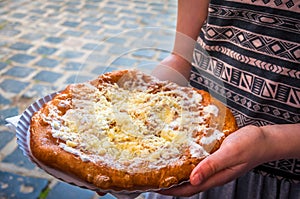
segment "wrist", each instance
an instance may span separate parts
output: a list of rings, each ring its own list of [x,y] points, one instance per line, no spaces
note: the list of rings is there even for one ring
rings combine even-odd
[[[176,72],[182,75],[186,80],[187,81],[189,81],[191,68],[191,62],[185,58],[175,52],[172,52],[170,55],[161,62],[161,65],[166,66],[170,69],[174,70],[174,72]]]
[[[196,40],[180,32],[176,32],[175,40],[172,54],[177,55],[183,59],[190,63],[192,62],[194,49],[196,44]]]
[[[282,159],[296,158],[300,158],[300,134],[299,127],[300,129],[300,124],[284,124],[282,125],[269,125],[261,127],[260,127],[266,139],[267,146],[269,146],[269,150],[268,150],[270,153],[269,157],[270,161]]]
[[[276,145],[274,138],[272,138],[272,134],[270,133],[269,126],[261,126],[263,127],[259,127],[262,133],[265,140],[264,144],[266,151],[265,149],[264,156],[264,162],[268,162],[280,159],[281,154],[278,153],[278,147]]]

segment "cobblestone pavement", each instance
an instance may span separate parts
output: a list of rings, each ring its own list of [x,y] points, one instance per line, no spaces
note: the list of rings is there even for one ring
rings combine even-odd
[[[146,72],[151,71],[155,65],[167,55],[172,47],[176,15],[176,0],[166,0],[162,1],[154,0],[116,0],[112,1],[106,0],[50,0],[46,1],[38,0],[0,0],[0,134],[0,199],[7,198],[45,198],[49,199],[64,198],[76,198],[85,199],[100,198],[94,192],[76,187],[60,181],[47,174],[32,163],[23,155],[16,142],[15,132],[11,132],[5,125],[5,118],[20,114],[32,103],[45,95],[64,88],[66,84],[84,81],[93,78],[102,73],[121,68],[138,68]],[[110,194],[102,198],[114,198]]]

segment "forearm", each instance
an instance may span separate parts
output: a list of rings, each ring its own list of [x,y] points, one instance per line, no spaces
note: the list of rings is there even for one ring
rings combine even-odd
[[[267,142],[267,144],[270,148],[270,154],[269,156],[270,160],[288,159],[291,158],[299,158],[300,160],[300,124],[286,124],[282,125],[272,125],[261,127],[262,130],[266,138]]]
[[[178,6],[177,19],[176,30],[181,33],[195,40],[197,39],[198,35],[203,24],[207,17],[209,0],[178,0]]]
[[[175,82],[180,85],[185,86],[188,84],[190,75],[192,58],[195,45],[198,36],[201,28],[207,16],[209,0],[178,0],[177,22],[176,25],[176,35],[173,50],[171,55],[167,57],[152,71],[152,75],[153,75],[162,80],[167,80]]]
[[[203,24],[207,17],[209,0],[178,0],[177,22],[176,25],[176,37],[173,52],[179,55],[191,63],[193,50],[201,28]]]

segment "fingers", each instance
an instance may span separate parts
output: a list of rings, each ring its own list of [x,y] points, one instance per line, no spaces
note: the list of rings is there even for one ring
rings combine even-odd
[[[214,153],[209,156],[202,161],[195,167],[190,176],[190,181],[192,185],[198,185],[200,184],[210,177],[219,172],[225,169],[235,165],[236,163],[237,158],[234,158],[235,154],[230,149],[230,147],[222,147]]]
[[[208,179],[204,181],[203,180],[201,184],[197,185],[198,189],[202,191],[205,191],[213,187],[223,185],[239,177],[244,173],[247,171],[243,168],[246,168],[246,165],[244,164],[234,167],[230,168],[227,168],[216,173],[208,178]]]
[[[181,196],[190,196],[195,194],[199,192],[199,190],[197,186],[193,186],[189,183],[186,183],[182,185],[177,187],[171,188],[163,191],[157,192],[164,195]]]
[[[242,171],[243,169],[238,167],[243,167],[243,165],[240,165],[235,168],[231,169],[232,168],[225,169],[219,172],[218,172],[211,176],[205,181],[198,185],[192,185],[189,183],[163,191],[159,192],[159,193],[164,195],[181,196],[188,197],[203,191],[205,191],[211,188],[218,186],[223,185],[235,179],[240,176],[243,172],[236,172],[238,171]]]
[[[188,81],[188,80],[183,74],[173,68],[175,68],[174,63],[173,66],[173,67],[163,63],[160,63],[160,65],[152,71],[152,75],[156,77],[161,80],[168,80],[182,86],[187,86],[189,82]],[[169,63],[170,64],[172,64],[173,63]]]
[[[225,149],[224,153],[223,151],[217,151],[213,154],[209,156],[198,164],[192,172],[190,178],[190,183],[183,184],[183,185],[166,190],[159,192],[159,193],[164,195],[183,196],[190,196],[218,185],[224,184],[230,180],[234,179],[235,171],[228,169],[233,161],[230,162],[229,155],[223,155],[222,153],[228,154]],[[229,164],[224,164],[226,162]]]
[[[254,149],[249,150],[249,146],[253,146],[253,143],[259,143],[261,139],[261,132],[256,133],[252,133],[253,136],[248,136],[249,128],[246,131],[241,129],[233,134],[229,135],[224,141],[219,149],[215,152],[206,158],[197,165],[192,172],[190,176],[190,180],[192,185],[199,185],[204,183],[208,179],[210,179],[210,183],[217,184],[211,182],[215,179],[211,176],[217,176],[222,180],[220,184],[226,182],[232,178],[224,176],[218,176],[225,173],[230,176],[237,177],[242,173],[244,173],[259,164],[258,159],[260,152],[265,150],[255,150],[262,146],[260,145]],[[253,131],[253,127],[249,130]]]
[[[258,148],[251,150],[248,149],[253,146],[253,143],[261,143],[259,140],[261,135],[256,135],[252,132],[252,137],[248,135],[249,128],[246,132],[241,130],[237,133],[230,135],[224,140],[220,148],[215,152],[203,160],[195,167],[190,176],[190,183],[179,187],[162,192],[164,194],[179,196],[190,196],[196,193],[207,190],[214,187],[218,186],[223,185],[239,177],[243,174],[247,172],[251,169],[258,165],[257,157],[261,150]]]
[[[200,184],[212,175],[222,169],[217,163],[210,159],[206,159],[204,163],[204,161],[196,166],[196,167],[192,172],[190,176],[190,181],[192,185],[198,185]]]

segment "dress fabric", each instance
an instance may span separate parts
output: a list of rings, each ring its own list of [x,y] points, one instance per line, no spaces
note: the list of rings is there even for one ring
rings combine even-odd
[[[193,56],[192,71],[190,83],[193,87],[206,90],[212,95],[221,101],[232,110],[239,127],[250,125],[261,126],[275,124],[287,124],[300,123],[300,0],[273,1],[237,0],[229,0],[225,1],[211,0],[209,8],[209,14],[206,22],[202,28]],[[293,198],[300,198],[300,160],[296,159],[280,160],[263,164],[238,179],[223,186],[214,188],[189,198],[220,198],[224,199],[235,198]],[[145,198],[173,198],[152,193],[148,193]]]

